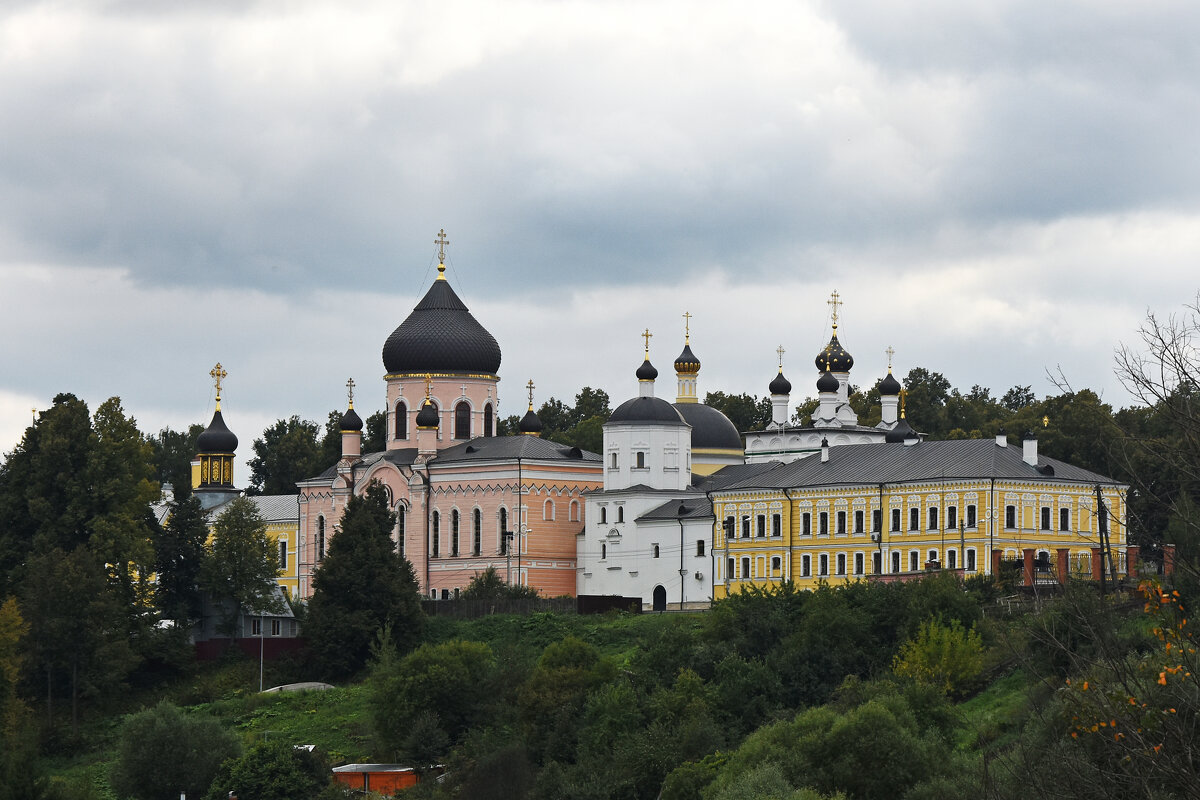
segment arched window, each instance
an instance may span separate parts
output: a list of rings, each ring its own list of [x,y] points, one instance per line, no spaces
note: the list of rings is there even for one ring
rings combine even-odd
[[[460,512],[456,509],[452,510],[451,525],[451,556],[459,556],[459,540],[460,518]]]
[[[492,406],[489,402],[484,408],[483,417],[483,436],[488,437],[494,436],[494,414]]]
[[[607,521],[607,508],[604,506],[600,506],[599,511],[600,518],[599,522],[604,525]]]
[[[624,506],[617,506],[617,522],[620,523],[624,522]]]
[[[580,503],[576,500],[571,500],[569,507],[569,521],[576,522],[580,520]]]
[[[499,537],[499,553],[504,556],[507,552],[507,540],[506,533],[508,529],[508,514],[507,509],[503,507],[499,509],[499,529],[498,533]]]
[[[543,520],[548,521],[553,521],[555,518],[555,507],[552,499],[547,499],[544,504],[543,513]]]
[[[324,559],[326,544],[326,522],[324,516],[320,516],[318,519],[316,548],[317,552],[317,561],[319,562]]]
[[[397,538],[399,555],[403,557],[405,555],[406,513],[405,507],[402,504],[397,507]]]
[[[477,556],[481,554],[482,517],[482,511],[477,507],[473,512],[473,527],[472,550],[472,554]]]
[[[601,543],[601,560],[607,559],[607,547],[606,543]]]
[[[901,571],[901,553],[898,551],[893,551],[891,555],[892,567],[892,573],[898,573]]]
[[[433,511],[432,516],[431,546],[430,553],[432,558],[439,558],[440,550],[440,543],[439,539],[440,527],[440,515],[438,511]]]
[[[407,409],[406,404],[402,401],[398,401],[395,407],[394,432],[394,438],[400,440],[407,439],[408,428]]]
[[[656,559],[660,557],[660,548],[658,544],[654,544],[652,547],[652,557]]]
[[[453,438],[457,440],[471,439],[471,410],[469,404],[465,401],[461,401],[455,406],[454,425],[454,431]]]

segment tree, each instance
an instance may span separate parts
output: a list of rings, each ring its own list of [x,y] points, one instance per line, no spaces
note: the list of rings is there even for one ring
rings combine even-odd
[[[121,728],[116,749],[116,760],[109,775],[112,786],[120,795],[142,800],[175,797],[186,791],[187,797],[199,797],[212,783],[223,761],[240,755],[240,747],[235,736],[223,729],[216,719],[199,715],[185,715],[180,709],[165,700],[155,707],[127,717]]]
[[[317,800],[332,782],[328,769],[317,755],[305,749],[298,749],[284,740],[269,740],[258,744],[246,751],[241,757],[226,760],[205,796],[207,800],[224,800],[232,794],[245,800]]]
[[[415,576],[410,563],[397,552],[392,536],[397,521],[389,508],[387,492],[381,484],[371,483],[363,495],[352,497],[313,580],[314,592],[309,604],[307,636],[319,663],[327,675],[339,677],[352,674],[365,665],[372,640],[385,625],[389,626],[401,649],[407,651],[419,641],[423,619]]]
[[[157,586],[157,605],[163,618],[175,620],[185,626],[200,616],[202,603],[199,588],[201,581],[201,569],[205,556],[205,545],[208,535],[208,527],[198,497],[188,496],[172,504],[167,524],[161,528],[155,543]]]
[[[507,599],[530,599],[538,597],[537,589],[531,586],[506,583],[494,566],[490,566],[473,577],[460,595],[460,599],[466,601],[483,601]]]
[[[584,386],[576,396],[573,414],[573,424],[577,426],[586,420],[593,417],[599,417],[606,421],[611,414],[610,398],[606,391]]]
[[[734,395],[719,391],[706,393],[704,404],[716,409],[730,419],[740,432],[763,430],[772,419],[772,405],[769,397],[759,398],[749,394]]]
[[[225,618],[221,626],[229,636],[236,636],[236,627],[244,610],[270,611],[275,609],[275,580],[278,574],[278,558],[274,542],[267,536],[265,524],[252,500],[242,497],[234,498],[216,520],[211,543],[207,546],[202,571],[203,586],[216,602],[225,606]]]
[[[153,452],[154,478],[162,485],[171,484],[175,500],[182,500],[191,494],[191,462],[198,451],[197,437],[204,431],[204,426],[199,424],[191,424],[186,431],[175,431],[168,427],[162,429],[157,435],[148,438]]]
[[[966,630],[956,619],[945,625],[936,619],[928,619],[921,627],[917,637],[903,644],[893,663],[896,675],[932,685],[945,694],[957,693],[970,685],[980,674],[983,664],[983,647],[978,633],[974,629]]]
[[[255,455],[250,461],[251,471],[251,493],[268,495],[297,494],[296,482],[314,476],[331,464],[323,462],[322,448],[317,438],[320,425],[315,422],[301,419],[295,415],[286,420],[278,420],[270,427],[265,430],[262,437],[254,440],[252,445]]]
[[[950,382],[940,373],[927,370],[918,366],[909,371],[903,382],[906,392],[905,400],[906,416],[909,422],[915,429],[937,437],[943,436],[948,430],[945,423],[945,405],[949,397]]]
[[[1000,400],[1000,404],[1006,409],[1012,412],[1016,412],[1031,405],[1036,402],[1036,397],[1029,385],[1023,386],[1018,385],[1009,389]]]
[[[363,453],[379,452],[386,449],[387,437],[387,414],[383,411],[376,411],[366,418],[364,427],[365,433],[362,448]]]
[[[12,746],[15,736],[20,729],[25,709],[18,692],[18,687],[25,659],[25,647],[23,642],[29,631],[29,626],[23,617],[15,597],[9,596],[0,606],[0,742],[7,748]]]

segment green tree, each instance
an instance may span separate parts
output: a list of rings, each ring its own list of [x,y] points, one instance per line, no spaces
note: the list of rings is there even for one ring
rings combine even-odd
[[[200,617],[202,604],[200,592],[201,569],[205,556],[205,545],[208,535],[207,523],[199,501],[193,494],[172,504],[167,524],[160,529],[155,543],[157,587],[157,604],[163,618],[176,620],[185,626]]]
[[[14,738],[20,730],[25,713],[25,707],[18,692],[18,688],[25,659],[25,646],[23,641],[29,632],[29,625],[23,618],[16,598],[10,595],[0,606],[0,743],[4,744],[6,749],[13,746]]]
[[[410,563],[397,553],[392,534],[397,520],[389,508],[386,488],[373,482],[363,495],[352,497],[313,580],[314,593],[309,603],[307,637],[321,667],[328,676],[337,677],[353,674],[366,664],[371,644],[380,630],[387,624],[400,649],[406,651],[419,642],[423,620],[415,575]]]
[[[121,727],[116,748],[116,759],[110,774],[111,785],[120,795],[142,800],[176,797],[185,791],[188,797],[198,797],[210,787],[223,761],[240,755],[240,747],[236,737],[222,728],[218,720],[197,714],[185,714],[173,704],[163,701],[155,707],[127,717]]]
[[[233,499],[215,521],[212,540],[207,546],[201,572],[202,586],[214,600],[225,607],[222,629],[230,636],[236,635],[236,627],[244,610],[270,611],[275,609],[275,580],[278,574],[278,559],[275,544],[267,535],[266,526],[252,500],[241,497]]]
[[[490,566],[474,576],[459,596],[461,600],[470,601],[481,601],[507,599],[522,599],[539,597],[536,588],[524,585],[506,583],[495,567]]]
[[[728,394],[719,391],[706,393],[704,404],[716,409],[728,417],[740,432],[763,430],[772,419],[772,408],[769,396],[759,398],[749,394]]]
[[[207,800],[225,800],[231,793],[244,800],[317,800],[330,785],[332,779],[327,767],[317,755],[305,749],[298,749],[286,741],[277,739],[260,743],[247,750],[241,757],[225,760],[205,796]]]
[[[1011,388],[1005,393],[999,402],[1006,409],[1011,412],[1015,412],[1034,404],[1036,401],[1036,396],[1029,385],[1023,386],[1018,385]]]
[[[184,499],[192,493],[191,462],[198,451],[197,439],[204,429],[203,425],[191,424],[186,431],[175,431],[168,427],[163,429],[155,436],[148,438],[153,452],[154,478],[162,485],[170,484],[176,501]]]
[[[946,425],[945,406],[949,396],[950,385],[948,380],[940,373],[916,367],[911,369],[902,382],[906,391],[905,400],[906,416],[910,423],[916,430],[927,433],[936,438],[942,438],[950,430]]]
[[[930,619],[923,623],[917,636],[902,645],[894,660],[893,669],[898,676],[929,684],[946,694],[955,694],[970,686],[978,677],[983,668],[983,647],[979,634],[973,629],[965,629],[956,619],[945,625],[936,619]]]
[[[363,453],[379,452],[386,449],[387,437],[387,414],[383,411],[376,411],[366,418],[364,426],[364,436],[362,448]]]
[[[599,417],[606,421],[612,412],[610,406],[610,397],[606,391],[584,386],[576,396],[572,417],[574,427],[587,420],[594,417]]]
[[[321,444],[318,440],[319,425],[315,422],[301,419],[295,415],[286,420],[279,420],[264,431],[263,436],[254,440],[252,445],[255,455],[249,462],[251,469],[251,484],[250,493],[269,495],[298,494],[296,482],[314,476],[331,464],[325,463]]]

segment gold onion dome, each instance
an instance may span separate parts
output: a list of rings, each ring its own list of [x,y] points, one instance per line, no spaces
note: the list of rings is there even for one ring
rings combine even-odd
[[[683,350],[674,362],[674,366],[678,374],[695,374],[699,372],[701,365],[700,361],[693,353],[690,348],[690,343],[685,343]]]

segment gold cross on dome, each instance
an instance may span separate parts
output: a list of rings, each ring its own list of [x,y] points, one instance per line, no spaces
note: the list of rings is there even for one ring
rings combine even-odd
[[[832,313],[831,317],[833,326],[836,328],[838,321],[839,306],[844,303],[840,300],[840,294],[836,290],[831,293],[831,299],[826,303],[832,307]]]
[[[777,347],[777,351],[779,363],[779,368],[782,372],[782,360],[785,350],[782,345]]]
[[[228,374],[223,368],[219,361],[210,372],[210,376],[215,380],[217,410],[220,410],[221,388],[222,381]]]
[[[690,343],[690,319],[693,315],[686,311],[682,316],[684,317],[685,321],[685,343]]]
[[[890,374],[893,365],[892,362],[895,350],[889,345],[885,352],[888,357],[888,370]]]
[[[426,400],[429,400],[431,396],[432,378],[432,374],[426,373],[424,377],[426,392]]]
[[[533,391],[535,386],[531,378],[526,385],[528,390],[529,408],[531,411],[532,409]]]
[[[444,228],[439,231],[438,238],[434,240],[434,243],[439,245],[439,262],[444,264],[445,256],[444,247],[450,243],[446,236]]]
[[[648,359],[648,353],[649,341],[653,335],[647,327],[641,335],[645,342],[645,350]]]
[[[346,385],[348,390],[349,408],[353,409],[353,392],[355,383],[352,377],[348,379]]]

